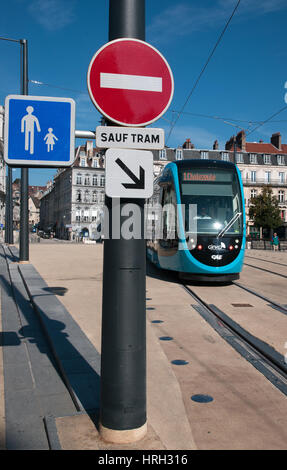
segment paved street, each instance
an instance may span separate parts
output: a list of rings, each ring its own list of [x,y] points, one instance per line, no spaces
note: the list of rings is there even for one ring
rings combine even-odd
[[[286,395],[276,387],[260,369],[255,368],[247,358],[236,350],[204,319],[192,300],[173,274],[158,270],[147,264],[147,396],[148,434],[144,440],[122,447],[128,449],[282,449],[286,446]],[[45,399],[46,405],[40,404],[40,413],[44,419],[50,442],[49,446],[65,449],[111,449],[116,447],[101,440],[92,418],[97,416],[99,383],[97,376],[100,372],[102,272],[103,245],[73,244],[47,240],[43,243],[31,243],[30,248],[30,265],[20,265],[10,260],[10,271],[15,284],[20,292],[20,279],[16,279],[18,266],[26,282],[26,287],[42,318],[44,328],[54,343],[54,352],[57,358],[55,367],[61,365],[69,394],[58,383],[56,396],[51,390],[45,397],[37,385],[44,380],[36,366],[34,350],[29,350],[31,367],[35,369],[33,391],[40,401]],[[273,346],[280,354],[284,354],[284,327],[287,316],[266,306],[262,300],[251,298],[251,294],[246,293],[253,305],[264,305],[266,327],[270,326],[268,336],[264,335],[254,321],[257,315],[264,315],[263,309],[254,307],[249,321],[246,309],[239,313],[227,306],[246,298],[244,292],[233,298],[237,286],[195,287],[210,302],[218,306],[246,329],[263,342],[274,338]],[[5,387],[6,415],[4,420],[3,399],[0,404],[2,447],[4,423],[10,415],[11,397],[8,383],[14,383],[23,393],[27,383],[19,384],[15,378],[8,377]],[[50,381],[58,382],[52,374],[53,358],[48,366],[45,346],[41,346],[38,356],[49,372]],[[250,267],[245,267],[239,283],[246,284],[250,275]],[[18,420],[11,415],[15,421],[13,427],[8,422],[9,434],[13,428],[17,433]],[[258,266],[268,258],[268,254],[260,252]],[[285,261],[286,254],[278,253],[272,260]],[[211,397],[205,402],[194,401],[195,396]],[[248,255],[258,258],[258,253],[253,250]],[[59,406],[52,405],[51,397],[57,401]],[[284,279],[278,277],[277,283],[285,283]],[[9,366],[8,362],[4,353],[4,365]],[[287,270],[279,266],[281,274]],[[261,290],[265,280],[261,277]],[[177,361],[183,361],[183,365],[177,365]],[[43,344],[36,338],[37,345]]]

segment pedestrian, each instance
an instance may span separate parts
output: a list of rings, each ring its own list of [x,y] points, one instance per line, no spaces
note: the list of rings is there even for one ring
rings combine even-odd
[[[46,141],[47,149],[48,152],[53,151],[53,148],[55,144],[55,140],[59,141],[58,140],[58,138],[51,132],[53,132],[53,128],[49,128],[48,131],[48,132],[44,138],[44,141]]]
[[[272,236],[272,241],[273,249],[274,251],[278,251],[279,243],[279,236],[278,238],[277,233],[274,233],[273,238]]]

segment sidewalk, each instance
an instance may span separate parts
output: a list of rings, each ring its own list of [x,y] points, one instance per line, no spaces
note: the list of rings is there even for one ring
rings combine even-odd
[[[78,259],[74,247],[65,245],[65,255],[71,250],[71,260],[75,265],[71,268],[68,280],[66,270],[62,272],[58,264],[56,273],[52,260],[46,257],[43,265],[43,256],[51,250],[50,244],[36,245],[31,253],[30,260],[32,264],[19,264],[17,247],[2,247],[0,266],[1,271],[2,313],[3,335],[7,336],[3,344],[3,356],[5,388],[6,449],[61,449],[66,450],[107,449],[195,449],[194,443],[177,381],[160,347],[150,331],[148,335],[148,354],[158,357],[156,363],[148,369],[148,431],[146,437],[137,443],[118,446],[102,442],[97,429],[99,401],[101,299],[102,245],[81,247],[95,257],[95,274],[92,279],[87,275],[84,258]],[[154,386],[155,381],[165,382],[167,389],[165,403],[158,409],[158,393]],[[9,289],[9,275],[11,278],[16,304]],[[36,322],[29,302],[33,304],[38,316]],[[8,332],[13,332],[13,341],[7,344]],[[39,262],[46,282],[36,269]],[[52,247],[61,256],[61,244]],[[62,285],[61,278],[66,279],[66,288]],[[86,296],[77,295],[85,289]],[[64,297],[66,306],[58,299]],[[97,290],[96,301],[93,294]]]

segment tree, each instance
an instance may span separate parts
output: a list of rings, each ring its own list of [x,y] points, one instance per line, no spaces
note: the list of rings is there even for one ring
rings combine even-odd
[[[249,216],[254,222],[254,226],[265,229],[273,230],[277,228],[282,225],[282,220],[280,216],[280,210],[277,198],[273,196],[271,188],[268,186],[264,186],[261,192],[258,196],[254,197],[250,200],[251,205],[249,209]]]

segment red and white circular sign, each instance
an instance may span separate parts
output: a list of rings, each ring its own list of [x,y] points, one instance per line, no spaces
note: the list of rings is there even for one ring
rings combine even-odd
[[[92,101],[99,111],[111,121],[124,126],[145,126],[159,119],[167,110],[173,97],[174,85],[172,72],[165,58],[152,46],[141,40],[129,38],[122,38],[109,42],[97,51],[90,63],[87,76],[88,89]]]

